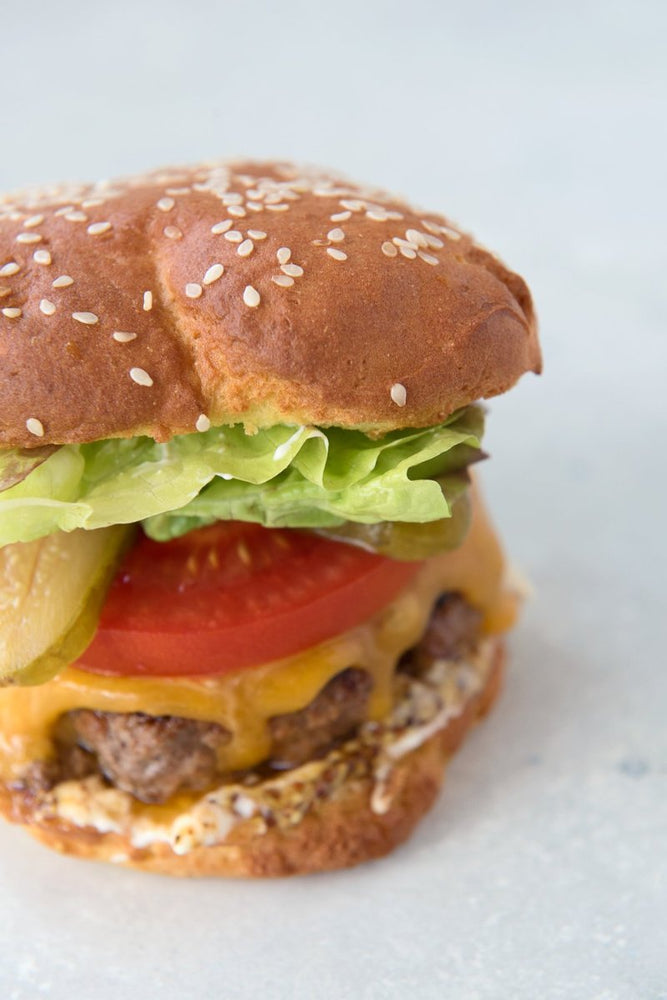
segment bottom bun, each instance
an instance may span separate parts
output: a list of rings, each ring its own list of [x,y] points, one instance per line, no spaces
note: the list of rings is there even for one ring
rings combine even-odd
[[[448,760],[473,724],[489,710],[500,690],[505,658],[503,641],[498,637],[482,640],[474,654],[463,662],[437,661],[429,678],[400,678],[404,694],[386,723],[366,723],[357,736],[324,757],[276,777],[252,776],[242,784],[228,785],[191,801],[173,803],[173,812],[146,807],[96,778],[63,783],[41,797],[0,786],[0,810],[47,845],[66,854],[117,863],[154,872],[180,876],[266,877],[340,869],[383,856],[405,840],[436,799]]]

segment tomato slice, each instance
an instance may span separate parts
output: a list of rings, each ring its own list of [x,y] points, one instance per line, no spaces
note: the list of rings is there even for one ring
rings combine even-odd
[[[413,578],[421,563],[399,562],[303,530],[269,529],[245,522],[222,522],[161,544],[142,536],[126,557],[110,589],[94,639],[76,665],[80,669],[108,675],[149,675],[166,676],[220,674],[289,656],[361,624],[388,603]]]

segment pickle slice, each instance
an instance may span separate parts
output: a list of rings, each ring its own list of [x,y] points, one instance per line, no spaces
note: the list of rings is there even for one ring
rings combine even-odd
[[[319,533],[334,539],[358,545],[368,550],[397,560],[414,561],[425,559],[458,547],[462,542],[469,528],[471,513],[470,500],[467,491],[461,493],[452,503],[450,517],[427,523],[401,522],[384,522],[369,524],[346,522],[339,526],[319,529]]]
[[[92,639],[106,592],[122,555],[129,545],[135,529],[127,526],[115,526],[92,531],[78,530],[69,533],[60,532],[29,543],[16,543],[0,548],[0,685],[17,684],[23,685],[43,683],[79,656]]]

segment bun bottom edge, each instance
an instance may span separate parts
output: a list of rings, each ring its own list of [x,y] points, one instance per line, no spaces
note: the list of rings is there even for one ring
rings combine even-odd
[[[391,770],[391,801],[386,811],[379,814],[370,807],[374,784],[372,777],[351,778],[330,798],[324,800],[288,829],[272,828],[261,834],[247,832],[241,824],[222,843],[195,847],[186,854],[175,854],[167,843],[158,842],[138,849],[127,836],[113,832],[103,833],[89,827],[78,827],[59,819],[34,817],[20,825],[41,842],[62,854],[87,859],[111,862],[146,871],[180,877],[276,877],[341,869],[384,856],[406,840],[434,803],[443,782],[446,765],[472,727],[488,713],[501,689],[506,660],[505,645],[500,637],[493,641],[490,668],[483,687],[468,699],[463,711],[417,748],[405,754]],[[11,790],[0,784],[0,811],[9,819],[16,819]]]

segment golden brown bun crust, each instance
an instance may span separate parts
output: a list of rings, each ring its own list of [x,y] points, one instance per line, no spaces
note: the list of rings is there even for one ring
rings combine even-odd
[[[507,390],[526,370],[540,371],[540,355],[531,298],[524,282],[438,214],[417,211],[396,198],[322,173],[304,172],[288,164],[245,162],[166,171],[107,185],[56,189],[0,199],[0,446],[77,442],[145,433],[160,439],[193,431],[201,413],[214,424],[244,422],[250,429],[282,422],[353,427],[372,432],[437,423],[460,406]],[[406,389],[406,404],[401,406],[390,393],[396,383]],[[137,335],[119,343],[114,332]],[[139,383],[130,376],[130,369],[140,369]]]
[[[493,655],[493,664],[484,687],[468,702],[463,712],[424,744],[401,759],[390,776],[391,806],[385,814],[374,813],[369,804],[374,783],[369,778],[349,780],[336,795],[305,816],[298,824],[285,830],[274,828],[263,834],[249,836],[243,825],[235,828],[223,845],[196,848],[184,856],[175,855],[167,845],[159,842],[144,850],[133,847],[127,838],[117,834],[101,834],[91,829],[77,828],[63,821],[31,822],[27,813],[17,814],[17,805],[8,789],[0,785],[0,809],[8,818],[25,823],[30,833],[49,846],[66,854],[98,860],[117,861],[122,857],[128,866],[159,873],[182,876],[266,877],[334,870],[383,856],[405,840],[433,803],[442,783],[445,765],[474,723],[488,712],[499,692],[503,675],[505,655],[503,640],[497,639]]]

